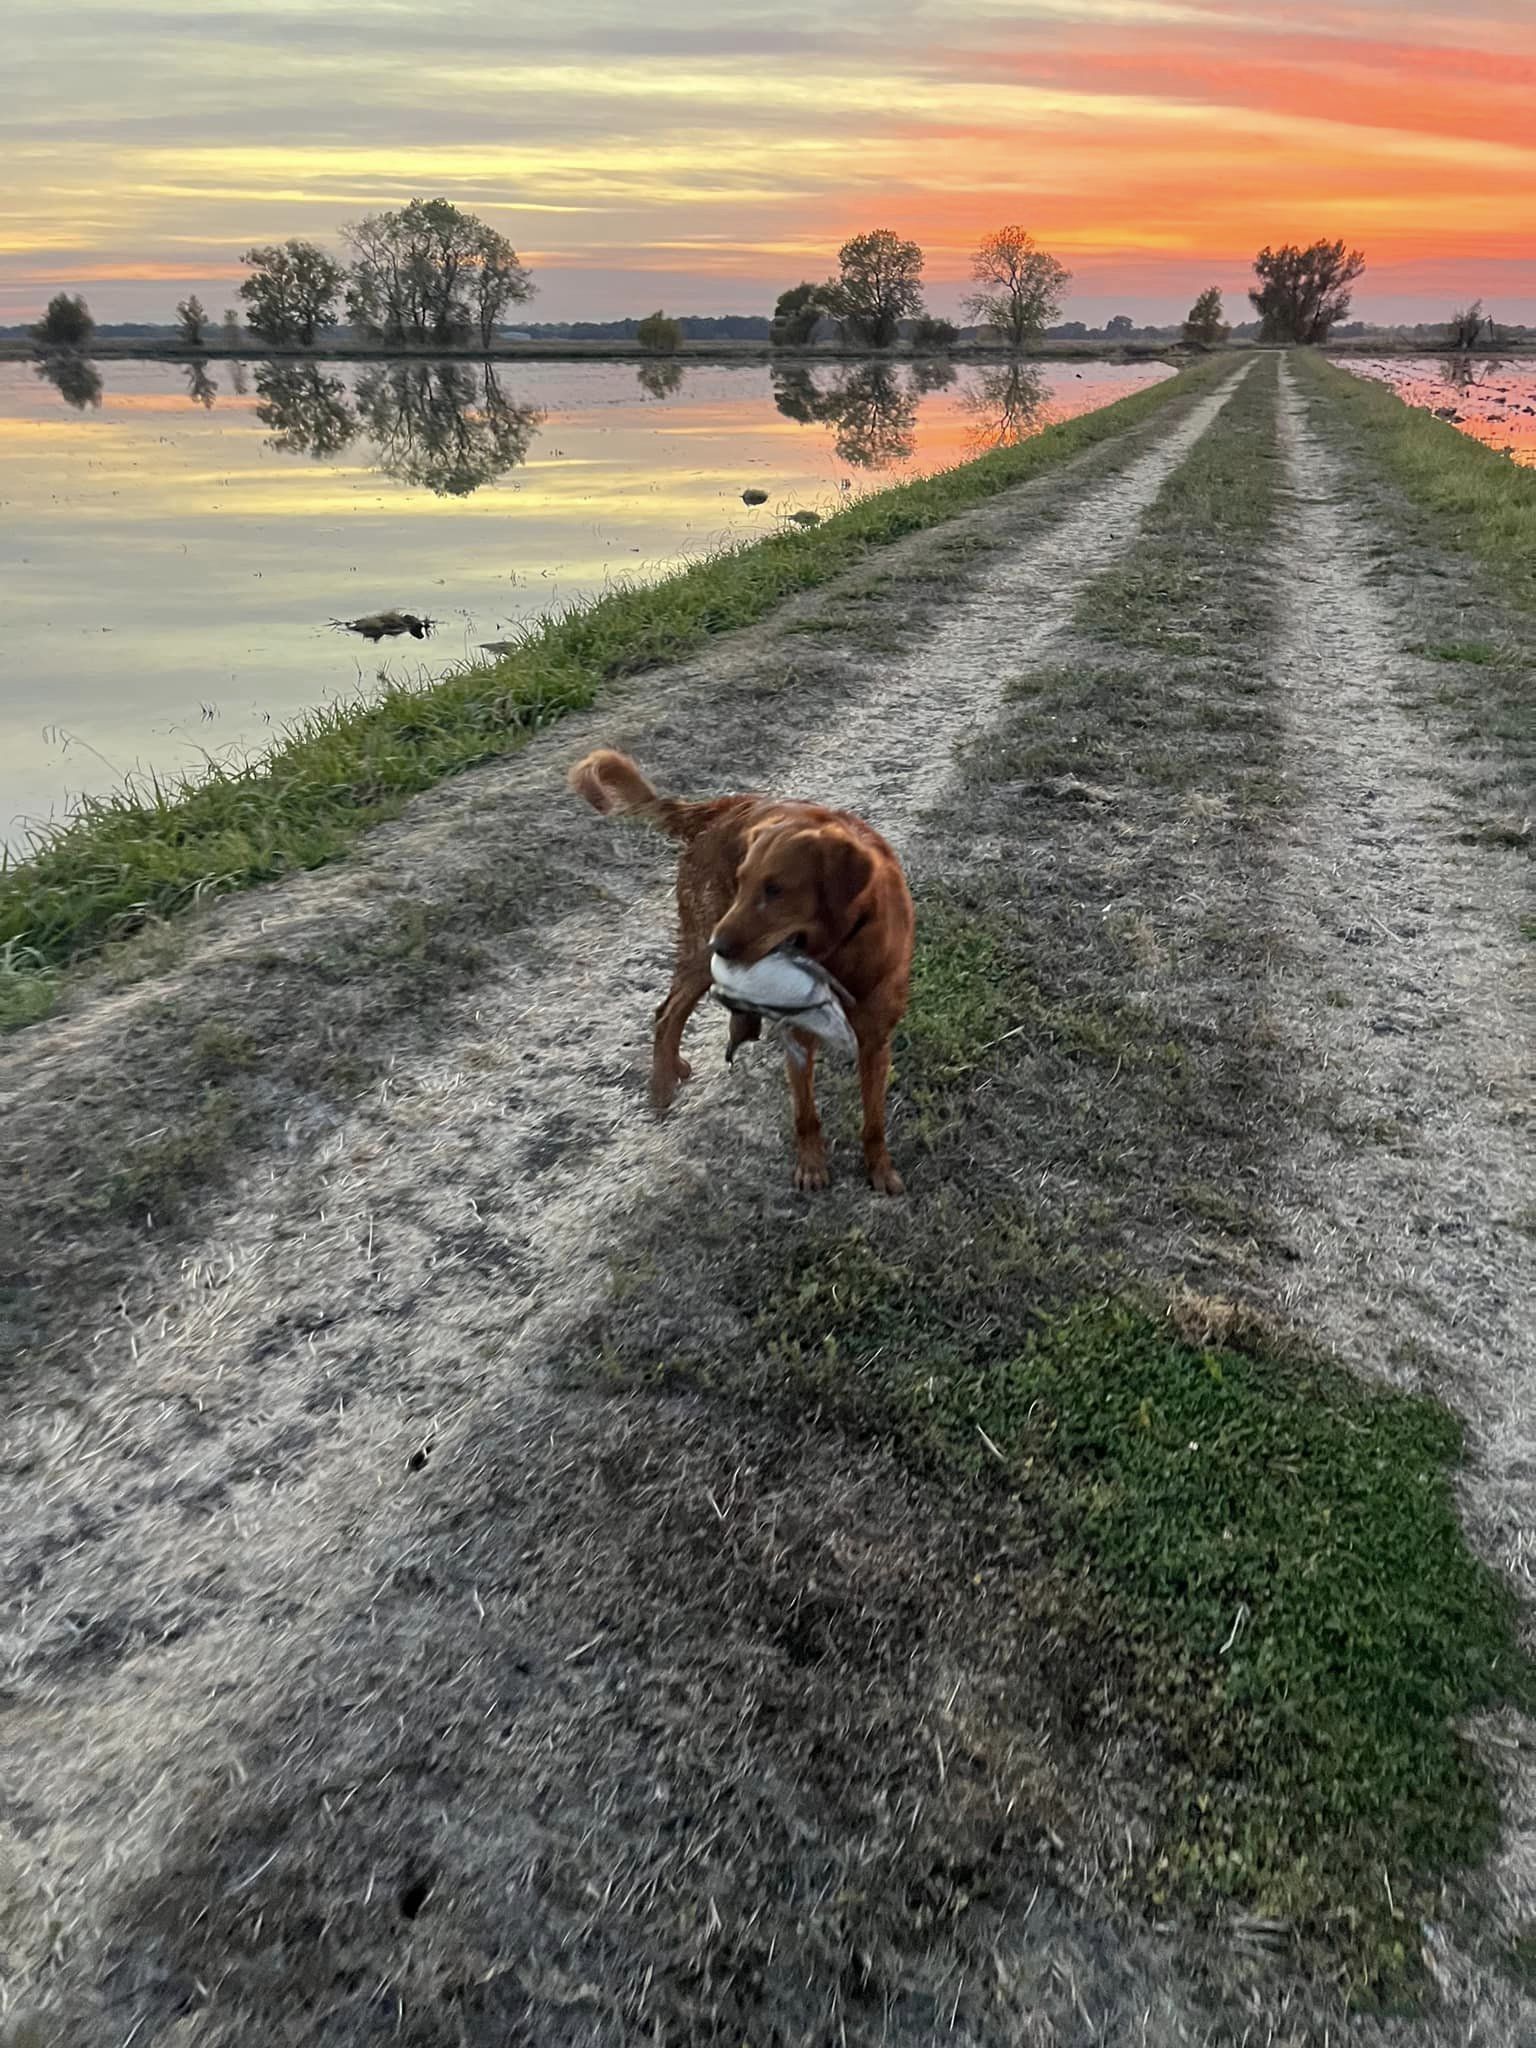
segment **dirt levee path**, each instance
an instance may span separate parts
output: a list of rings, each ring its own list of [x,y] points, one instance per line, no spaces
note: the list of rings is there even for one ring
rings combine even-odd
[[[983,726],[1004,683],[1039,657],[1087,582],[1133,545],[1139,516],[1230,395],[1229,383],[1038,532],[996,556],[928,634],[891,659],[839,678],[820,719],[790,715],[690,742],[708,662],[625,703],[620,717],[569,721],[488,788],[527,811],[502,859],[527,844],[533,911],[546,875],[548,911],[417,1056],[400,1058],[342,1122],[294,1108],[287,1151],[264,1155],[210,1230],[136,1275],[115,1313],[83,1322],[70,1351],[89,1366],[54,1385],[39,1371],[7,1423],[5,1730],[8,1882],[25,1929],[16,1946],[19,1995],[70,2006],[71,2041],[115,2039],[164,2007],[163,1988],[128,1969],[92,2004],[115,1918],[176,1848],[189,1807],[216,1812],[276,1730],[302,1751],[319,1658],[366,1631],[428,1520],[450,1513],[481,1434],[513,1427],[523,1467],[516,1496],[557,1502],[582,1400],[552,1388],[543,1372],[603,1281],[629,1211],[659,1187],[692,1181],[707,1202],[712,1161],[699,1132],[726,1104],[743,1148],[788,1179],[777,1075],[721,1071],[719,1025],[696,1026],[698,1078],[666,1125],[646,1115],[642,1089],[649,1010],[666,981],[670,940],[665,850],[572,813],[560,786],[564,763],[598,736],[630,746],[663,783],[693,793],[747,779],[866,811],[923,872],[922,815],[946,783],[954,745]],[[448,888],[487,795],[459,789],[430,800],[387,840],[383,872]],[[313,929],[352,884],[325,876],[228,918],[211,960]],[[218,1882],[221,1899],[260,1898],[282,1842],[257,1841]],[[145,1001],[133,990],[60,1027],[58,1060],[87,1056],[102,1015]],[[506,1777],[502,1834],[536,1790],[526,1757]],[[18,1107],[45,1096],[59,1069],[37,1059],[19,1073]],[[425,1869],[357,1874],[407,1901]],[[532,1566],[531,1610],[557,1600],[561,1580]],[[413,1717],[427,1697],[404,1673],[391,1712]],[[501,1502],[503,1543],[519,1543],[518,1498]],[[582,1682],[560,1664],[529,1685],[561,1688]],[[601,1663],[601,1629],[584,1658]]]
[[[1294,1048],[1298,1139],[1276,1201],[1300,1252],[1286,1298],[1296,1320],[1372,1371],[1443,1398],[1471,1424],[1472,1454],[1463,1482],[1464,1515],[1479,1550],[1528,1589],[1536,1550],[1536,1165],[1536,961],[1520,923],[1532,906],[1526,855],[1478,843],[1449,785],[1443,737],[1405,707],[1399,688],[1425,666],[1371,574],[1373,535],[1351,506],[1343,466],[1310,424],[1287,374],[1281,418],[1294,516],[1281,564],[1287,590],[1276,678],[1300,800],[1282,825],[1276,915],[1290,952],[1272,984],[1273,1010]],[[1505,1780],[1508,1841],[1495,1870],[1511,1930],[1536,1913],[1536,1766],[1528,1729],[1489,1730]]]

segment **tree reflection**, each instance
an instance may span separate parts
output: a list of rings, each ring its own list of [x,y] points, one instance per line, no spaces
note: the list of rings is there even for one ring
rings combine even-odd
[[[358,431],[358,422],[342,378],[326,374],[317,364],[259,363],[254,373],[257,396],[256,416],[273,431],[267,445],[282,452],[309,454],[318,461],[345,450]]]
[[[1502,367],[1502,359],[1492,356],[1476,357],[1470,354],[1451,353],[1444,358],[1440,370],[1443,381],[1449,386],[1459,391],[1466,391]]]
[[[397,362],[368,369],[357,381],[356,402],[360,424],[378,444],[379,466],[394,479],[428,488],[438,495],[467,495],[524,462],[544,414],[539,409],[517,405],[504,394],[492,364]]]
[[[921,390],[915,377],[904,378],[895,364],[869,363],[838,370],[829,385],[818,384],[814,372],[805,365],[779,366],[773,372],[775,402],[782,415],[801,422],[829,424],[835,428],[834,448],[839,459],[853,467],[880,470],[910,459]]]
[[[652,398],[663,400],[673,396],[680,390],[684,379],[684,365],[673,360],[657,360],[640,363],[636,369],[636,378],[642,392]]]
[[[51,351],[34,364],[35,374],[42,380],[52,384],[66,403],[77,410],[100,407],[103,395],[103,381],[94,363],[75,351]]]
[[[956,380],[958,373],[954,363],[943,357],[926,357],[915,359],[910,368],[909,375],[913,391],[925,395],[949,388]]]
[[[1047,395],[1047,384],[1038,366],[1017,357],[1004,363],[982,368],[960,402],[972,421],[968,439],[977,450],[1015,446],[1039,431],[1041,414]]]
[[[190,401],[208,410],[213,409],[218,393],[218,385],[202,361],[194,360],[185,367]]]

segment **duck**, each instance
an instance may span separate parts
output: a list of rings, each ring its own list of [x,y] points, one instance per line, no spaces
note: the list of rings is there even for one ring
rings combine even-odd
[[[406,634],[417,640],[425,639],[434,629],[434,621],[414,614],[391,609],[349,621],[331,621],[334,628],[356,633],[374,643],[386,637],[397,637]]]

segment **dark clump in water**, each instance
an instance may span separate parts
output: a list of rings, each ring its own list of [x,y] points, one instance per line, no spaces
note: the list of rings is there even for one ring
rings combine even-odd
[[[331,622],[337,629],[356,633],[374,643],[384,638],[392,638],[407,634],[419,641],[428,637],[435,628],[434,620],[394,609],[351,620]]]

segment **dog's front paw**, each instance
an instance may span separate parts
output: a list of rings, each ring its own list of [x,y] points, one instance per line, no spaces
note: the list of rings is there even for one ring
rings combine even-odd
[[[815,1192],[825,1189],[830,1183],[830,1175],[825,1155],[803,1155],[798,1161],[792,1183],[798,1192]]]
[[[655,1066],[652,1071],[649,1093],[652,1108],[658,1116],[664,1116],[672,1105],[680,1086],[692,1077],[692,1069],[688,1062],[680,1057],[669,1066]]]
[[[904,1182],[891,1161],[887,1160],[870,1165],[869,1172],[870,1185],[876,1192],[893,1197],[899,1197],[905,1194]]]

